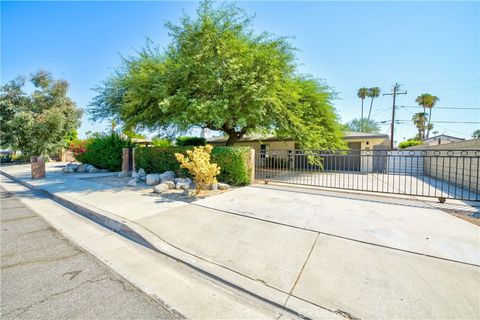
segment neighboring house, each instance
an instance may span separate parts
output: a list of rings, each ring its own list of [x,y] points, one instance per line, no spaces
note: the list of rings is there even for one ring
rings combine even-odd
[[[279,151],[300,149],[295,140],[291,139],[281,139],[272,135],[266,136],[252,135],[250,136],[245,136],[234,144],[236,146],[248,146],[255,149],[256,152],[271,150]],[[349,149],[354,150],[372,150],[375,146],[388,147],[389,143],[388,141],[389,136],[385,134],[366,133],[356,132],[345,132],[344,139]],[[206,139],[208,143],[214,145],[223,145],[227,142],[227,137],[215,137]]]
[[[454,142],[458,142],[463,141],[466,139],[451,136],[443,134],[442,134],[440,135],[439,135],[422,140],[424,146],[430,146],[435,145],[448,144]]]

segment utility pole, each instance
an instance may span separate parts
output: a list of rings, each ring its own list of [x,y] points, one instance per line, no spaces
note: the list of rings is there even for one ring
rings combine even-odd
[[[393,92],[392,93],[382,94],[385,95],[392,95],[393,97],[392,113],[391,128],[390,147],[391,150],[393,150],[394,146],[394,131],[395,115],[395,111],[396,105],[395,107],[396,96],[402,94],[407,94],[407,91],[401,92],[399,92],[400,87],[401,86],[397,83],[396,82],[393,88]]]

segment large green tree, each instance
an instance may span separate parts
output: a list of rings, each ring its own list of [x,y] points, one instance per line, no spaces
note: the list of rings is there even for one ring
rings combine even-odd
[[[30,81],[34,88],[33,92],[28,94],[24,91],[25,79],[21,77],[11,81],[3,86],[0,91],[0,143],[2,148],[10,148],[18,150],[27,155],[47,156],[57,152],[76,134],[76,130],[79,126],[82,112],[67,95],[68,85],[67,81],[53,79],[50,73],[44,71],[40,71],[31,75]]]
[[[250,18],[234,4],[222,4],[215,6],[209,2],[201,2],[195,19],[184,14],[179,25],[167,24],[172,40],[165,50],[161,50],[151,42],[136,56],[124,59],[123,65],[108,79],[96,89],[98,94],[94,99],[89,109],[93,119],[116,118],[127,126],[136,126],[140,128],[153,130],[172,129],[183,131],[196,127],[222,131],[228,136],[227,145],[231,145],[249,132],[268,131],[297,139],[303,148],[337,148],[343,146],[340,127],[332,104],[335,94],[326,84],[310,77],[298,74],[296,68],[294,50],[285,38],[273,36],[267,33],[255,34],[252,29]]]

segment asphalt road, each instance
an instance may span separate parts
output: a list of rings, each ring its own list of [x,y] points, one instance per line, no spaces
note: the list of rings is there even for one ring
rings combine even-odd
[[[114,273],[80,248],[71,243],[50,226],[45,220],[27,207],[12,194],[1,188],[1,304],[0,319],[7,319],[175,319],[179,317]]]

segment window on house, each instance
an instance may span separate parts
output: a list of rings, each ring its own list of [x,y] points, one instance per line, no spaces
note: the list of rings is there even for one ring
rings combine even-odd
[[[266,157],[266,154],[268,149],[268,145],[264,144],[261,144],[260,147],[260,155],[262,159]]]

